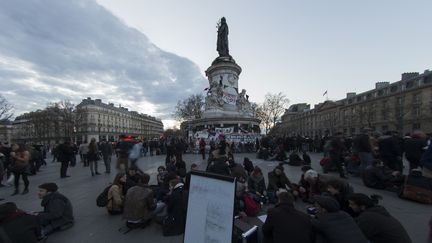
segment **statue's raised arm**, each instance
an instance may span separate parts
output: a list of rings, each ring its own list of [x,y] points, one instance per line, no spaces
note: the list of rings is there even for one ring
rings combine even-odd
[[[219,25],[218,26],[218,33],[217,46],[217,50],[219,54],[220,57],[229,57],[228,38],[228,25],[227,25],[225,17],[222,17]]]

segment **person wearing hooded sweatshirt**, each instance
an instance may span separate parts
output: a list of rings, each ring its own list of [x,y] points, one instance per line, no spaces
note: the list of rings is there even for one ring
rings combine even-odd
[[[379,198],[379,197],[375,195],[371,197],[360,193],[356,193],[349,196],[348,198],[350,205],[354,212],[358,213],[359,215],[356,219],[357,224],[371,243],[386,243],[390,242],[395,243],[410,243],[412,242],[407,232],[398,220],[391,216],[385,208],[376,204]]]
[[[40,230],[37,221],[36,216],[28,214],[18,209],[15,203],[11,202],[8,202],[0,205],[0,242],[17,242],[34,243],[38,242],[38,237]]]
[[[285,242],[296,243],[310,243],[314,242],[315,233],[314,233],[310,217],[306,214],[295,209],[293,204],[294,198],[289,192],[283,192],[278,195],[278,202],[274,208],[269,209],[266,220],[262,227],[262,231],[264,236],[267,241],[265,242],[281,243]]]
[[[334,178],[336,179],[331,179],[326,182],[327,186],[327,190],[330,195],[331,196],[339,203],[340,207],[340,209],[346,212],[352,216],[354,216],[355,215],[351,208],[349,207],[349,203],[347,199],[348,195],[352,193],[353,193],[353,189],[349,184],[348,182],[338,179]]]
[[[312,220],[312,224],[317,234],[317,242],[336,243],[368,243],[368,241],[351,216],[345,212],[340,210],[340,205],[335,199],[329,196],[314,196],[315,203],[314,203],[317,213],[316,218]]]
[[[68,198],[58,192],[58,186],[54,183],[45,183],[39,186],[39,191],[38,195],[40,199],[42,199],[41,205],[45,210],[42,212],[36,213],[39,222],[42,227],[42,235],[47,235],[52,232],[56,230],[66,229],[73,225],[74,219],[73,214],[73,210],[72,205]]]

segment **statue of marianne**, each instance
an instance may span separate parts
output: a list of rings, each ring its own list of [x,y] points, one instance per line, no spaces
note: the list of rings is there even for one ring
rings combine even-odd
[[[222,17],[220,21],[220,23],[218,23],[218,33],[217,46],[217,50],[219,54],[220,57],[229,57],[228,38],[228,25],[227,25],[225,17]]]

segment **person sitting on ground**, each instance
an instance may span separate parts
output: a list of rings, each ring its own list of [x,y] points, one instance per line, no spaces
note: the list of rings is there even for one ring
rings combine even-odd
[[[292,190],[293,187],[290,181],[285,174],[283,166],[279,165],[277,166],[276,166],[274,170],[268,173],[268,185],[267,192],[269,199],[270,203],[275,203],[276,201],[276,192],[280,190],[280,189],[285,190]]]
[[[186,175],[186,165],[185,161],[181,160],[177,161],[176,161],[175,165],[176,169],[176,173],[179,177],[184,178]]]
[[[227,163],[227,157],[223,154],[222,153],[220,149],[217,149],[212,152],[213,156],[213,160],[210,163],[208,168],[208,172],[229,176],[231,175],[231,173],[229,167]]]
[[[392,171],[386,168],[383,161],[377,159],[374,160],[372,165],[368,166],[364,172],[363,177],[363,181],[364,185],[371,188],[380,189],[388,189],[397,191],[403,182],[403,176],[401,176],[399,171]]]
[[[247,182],[248,182],[248,191],[251,196],[256,202],[261,203],[266,203],[266,197],[267,195],[265,182],[262,171],[258,166],[255,166],[254,170],[253,171],[250,175]]]
[[[191,173],[193,171],[197,171],[198,169],[198,165],[194,163],[193,163],[190,168],[190,171],[186,173],[184,187],[185,190],[189,190],[190,185]]]
[[[370,242],[375,243],[385,243],[389,242],[396,243],[410,243],[412,242],[407,232],[398,220],[391,216],[384,207],[377,205],[379,196],[373,195],[370,197],[361,193],[355,193],[348,196],[349,204],[353,211],[357,213],[358,217],[355,219],[359,227]]]
[[[165,177],[168,173],[165,168],[164,166],[159,166],[157,169],[158,173],[157,176],[157,180],[158,186],[162,186],[164,183]]]
[[[324,192],[326,191],[326,185],[322,180],[321,175],[320,175],[314,170],[309,166],[303,166],[306,168],[302,168],[302,170],[306,170],[302,175],[299,184],[299,195],[301,199],[305,202],[311,202],[314,196],[316,195],[320,195]]]
[[[138,228],[147,226],[157,211],[158,213],[156,201],[154,198],[154,195],[148,184],[150,177],[149,175],[144,173],[136,186],[134,186],[128,190],[124,202],[123,217],[126,221],[126,225],[130,228]],[[161,203],[159,209],[163,207]]]
[[[264,236],[267,241],[266,242],[280,243],[289,241],[295,243],[313,243],[315,237],[310,217],[306,214],[295,209],[293,204],[294,200],[293,196],[287,192],[281,192],[278,196],[278,201],[274,208],[270,208],[267,213],[267,217],[265,222],[262,227],[262,231]]]
[[[243,166],[239,165],[241,164],[236,163],[232,160],[229,160],[229,167],[231,172],[231,176],[234,177],[240,177],[247,178],[247,173]]]
[[[352,216],[356,216],[355,215],[351,208],[349,207],[348,196],[353,193],[353,189],[349,183],[340,179],[333,178],[333,179],[328,180],[326,183],[327,187],[327,191],[331,197],[332,196],[339,203],[340,207],[340,209],[346,212]]]
[[[249,158],[245,157],[243,162],[243,166],[246,171],[247,171],[248,175],[250,175],[254,169],[254,167],[252,161],[249,160]]]
[[[38,195],[41,200],[42,198],[41,205],[45,211],[36,213],[37,218],[42,228],[41,231],[41,235],[44,236],[49,234],[57,230],[61,230],[69,228],[73,225],[74,221],[72,205],[68,198],[58,192],[58,186],[54,183],[44,183],[39,186],[39,191]]]
[[[123,211],[124,196],[123,192],[123,188],[126,182],[126,177],[125,173],[121,172],[116,175],[112,185],[108,191],[108,200],[107,209],[108,213],[112,215],[121,214]]]
[[[303,156],[302,154],[303,162],[305,165],[311,165],[311,159],[309,155],[308,155],[306,151],[303,151]]]
[[[28,214],[18,209],[14,202],[8,202],[0,205],[0,222],[1,228],[4,233],[0,233],[0,242],[13,242],[34,243],[38,243],[38,237],[40,233],[40,229],[37,220],[36,216]]]
[[[345,212],[340,210],[340,205],[333,197],[327,196],[314,196],[314,206],[316,210],[316,218],[311,220],[313,227],[317,234],[317,242],[336,243],[368,243],[368,241],[351,216]]]
[[[293,151],[289,156],[289,160],[288,164],[294,166],[299,166],[303,164],[303,161],[298,154],[297,151]]]
[[[165,201],[167,209],[167,215],[163,223],[163,236],[170,236],[183,234],[185,230],[186,222],[187,203],[188,193],[184,188],[184,184],[178,179],[174,179],[169,182],[170,187],[170,191],[164,201]]]
[[[123,195],[126,195],[127,191],[132,187],[138,184],[142,177],[142,174],[140,170],[135,166],[132,166],[128,168],[126,176],[126,181],[123,188]]]
[[[281,145],[277,146],[274,152],[275,156],[271,159],[269,160],[284,161],[288,158],[287,157],[284,150],[283,144],[279,144]]]

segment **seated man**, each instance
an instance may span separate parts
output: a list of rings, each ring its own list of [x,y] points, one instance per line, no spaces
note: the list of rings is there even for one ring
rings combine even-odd
[[[294,166],[299,166],[303,164],[303,161],[300,157],[296,151],[293,151],[289,156],[289,160],[288,164]]]
[[[150,188],[148,184],[150,177],[149,175],[144,173],[136,186],[131,187],[127,192],[125,199],[123,211],[123,218],[126,219],[126,225],[130,228],[134,228],[145,227],[151,220],[155,214],[157,214],[165,206],[161,203],[156,205],[156,200],[154,199],[153,192]]]
[[[40,232],[36,216],[27,214],[17,208],[16,204],[12,202],[8,202],[0,205],[0,224],[4,231],[4,235],[0,233],[0,242],[15,242],[36,243]]]
[[[395,171],[387,170],[385,166],[383,161],[379,160],[374,160],[372,165],[368,166],[364,172],[363,177],[363,182],[365,186],[377,189],[385,189],[396,190],[400,187],[403,182],[403,176],[401,176],[399,171]]]
[[[314,234],[310,218],[307,214],[301,212],[295,209],[293,203],[294,199],[290,193],[286,192],[283,192],[278,195],[278,202],[274,208],[269,209],[266,220],[262,227],[263,233],[266,239],[270,240],[275,243],[290,242],[295,242],[310,243],[314,242]]]
[[[53,231],[66,229],[72,226],[74,222],[73,211],[72,205],[68,198],[58,192],[58,186],[54,183],[45,183],[39,186],[39,191],[38,196],[42,200],[41,205],[45,208],[43,212],[36,213],[39,222],[42,228],[42,236],[47,235],[53,232]]]
[[[314,205],[316,210],[316,219],[313,219],[312,222],[314,229],[317,233],[317,242],[323,242],[321,240],[325,239],[324,243],[325,242],[332,243],[344,243],[348,242],[355,243],[368,243],[368,241],[364,235],[351,216],[344,212],[340,210],[340,206],[338,202],[331,197],[327,196],[314,196],[315,201]]]

